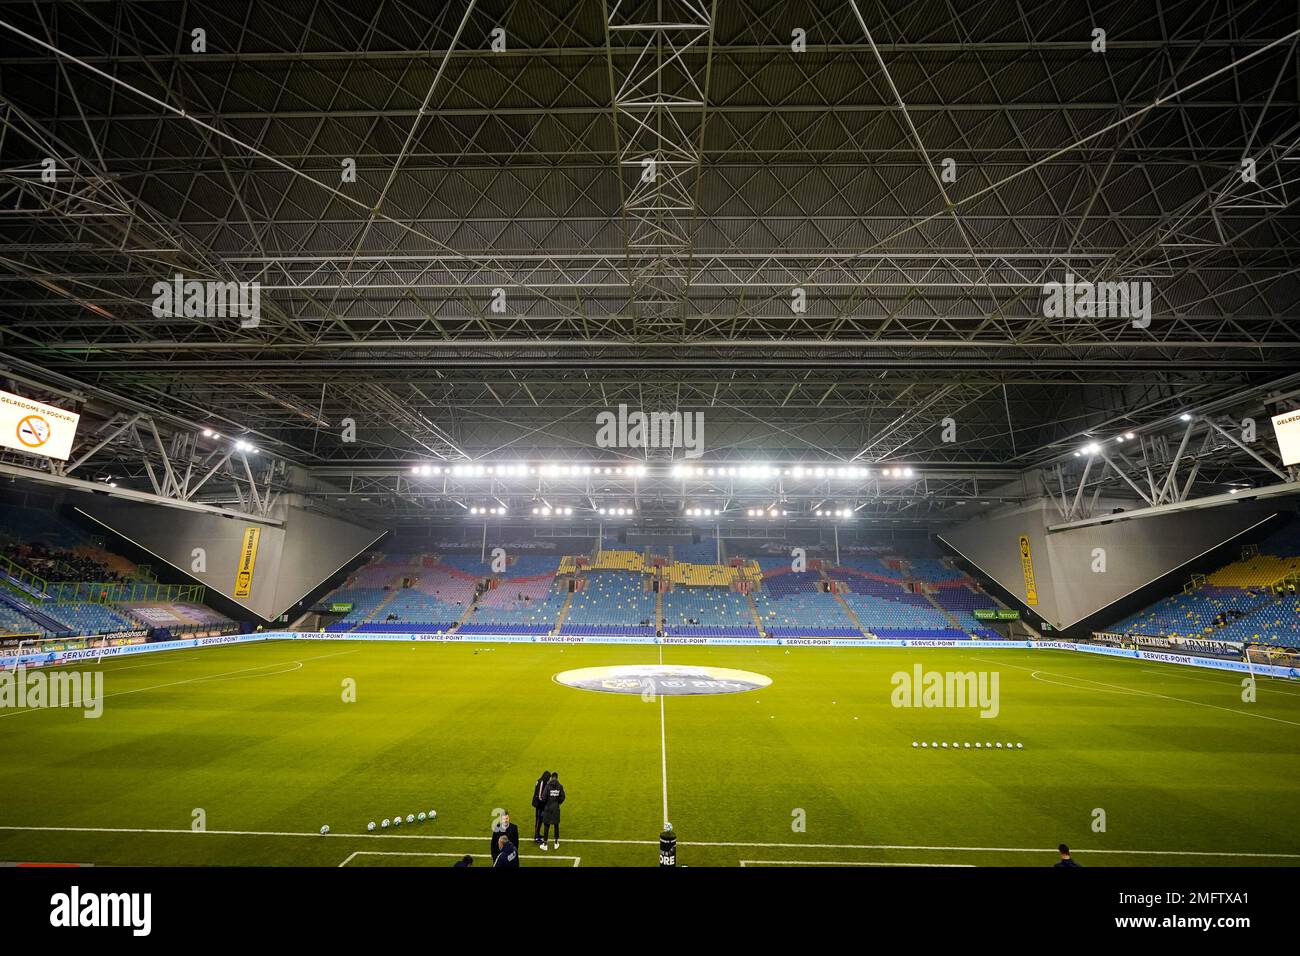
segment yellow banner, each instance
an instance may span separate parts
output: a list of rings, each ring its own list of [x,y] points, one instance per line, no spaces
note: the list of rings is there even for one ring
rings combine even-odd
[[[238,565],[234,592],[233,596],[237,598],[245,598],[250,597],[260,535],[260,528],[248,527],[244,533]]]
[[[1022,534],[1019,538],[1019,548],[1026,595],[1026,603],[1031,606],[1038,606],[1038,597],[1029,536]]]

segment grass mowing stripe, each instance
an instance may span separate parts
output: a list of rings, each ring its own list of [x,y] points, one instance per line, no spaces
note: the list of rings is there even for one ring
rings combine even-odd
[[[291,831],[203,830],[152,828],[115,828],[36,826],[28,827],[0,825],[0,831],[172,834],[198,837],[209,836],[230,836],[327,839],[482,841],[480,836],[430,834],[362,833],[320,833]],[[939,845],[707,841],[680,841],[680,846],[732,848],[781,849],[891,850],[896,851],[1009,853],[1052,854],[1056,847],[943,846]],[[1093,848],[1073,847],[1075,853],[1123,855],[1246,858],[1300,859],[1300,853]],[[566,838],[565,842],[578,844],[658,846],[658,840]]]

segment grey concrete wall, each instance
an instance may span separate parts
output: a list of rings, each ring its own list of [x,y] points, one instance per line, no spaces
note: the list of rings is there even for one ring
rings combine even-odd
[[[1246,532],[1275,514],[1276,510],[1254,502],[1047,533],[1047,526],[1061,520],[1051,501],[1043,500],[982,515],[937,536],[1022,602],[1027,598],[1019,547],[1020,535],[1028,535],[1039,599],[1033,610],[1058,629],[1070,626]],[[1104,571],[1094,570],[1096,548],[1104,552]]]
[[[118,499],[106,498],[79,505],[81,511],[206,587],[221,594],[267,622],[283,614],[300,599],[381,536],[382,532],[291,506],[281,510],[282,527]],[[247,527],[260,527],[261,532],[250,594],[247,598],[235,598],[235,581],[244,532]],[[194,549],[204,550],[205,570],[194,569]]]

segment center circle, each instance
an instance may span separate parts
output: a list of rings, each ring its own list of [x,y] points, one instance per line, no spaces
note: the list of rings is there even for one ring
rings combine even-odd
[[[608,693],[677,696],[739,693],[766,687],[773,682],[762,674],[726,668],[692,665],[647,664],[580,668],[556,674],[554,680],[563,685],[579,689]]]

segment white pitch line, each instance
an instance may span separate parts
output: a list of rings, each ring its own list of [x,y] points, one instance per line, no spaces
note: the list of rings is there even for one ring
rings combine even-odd
[[[245,668],[214,675],[205,675],[189,679],[102,695],[104,699],[147,691],[219,678],[237,674],[242,674],[252,670],[262,670],[269,667],[302,662],[296,661],[288,661],[277,664],[264,664]],[[23,713],[56,710],[56,708],[26,708],[19,710],[12,710],[5,713],[0,713],[0,718],[19,715]],[[303,658],[304,661],[316,660],[358,652],[351,650],[312,657]]]
[[[1218,710],[1245,716],[1277,722],[1293,726],[1300,726],[1300,722],[1293,721],[1239,709],[1147,691],[1137,690],[1131,688],[1067,674],[1037,670],[1033,668],[986,659],[975,659],[1028,671],[1032,674],[1043,673],[1058,677],[1094,684],[1100,687],[1113,689],[1113,691],[1179,702]],[[1088,690],[1092,688],[1080,687],[1079,690]]]
[[[118,833],[185,835],[202,836],[254,836],[322,839],[355,839],[481,841],[481,836],[462,836],[421,834],[321,833],[294,831],[193,830],[170,828],[119,828],[0,825],[0,831]],[[1057,847],[1001,847],[864,844],[728,842],[714,841],[680,841],[682,846],[727,848],[732,847],[757,848],[930,851],[937,852],[982,852],[1055,854]],[[1086,854],[1291,859],[1300,859],[1300,853],[1269,853],[1225,851],[1110,849],[1076,847],[1071,852]],[[658,846],[658,840],[575,838],[568,837],[564,842],[580,844]]]
[[[1186,674],[1148,668],[1140,668],[1146,672],[1188,680],[1192,680],[1216,685],[1222,688],[1232,688],[1234,691],[1240,689],[1241,685],[1239,680],[1232,678],[1226,681],[1213,679]],[[1278,694],[1284,696],[1300,697],[1300,694],[1292,693],[1278,689],[1270,684],[1268,688],[1270,693]]]
[[[666,828],[669,822],[666,748],[665,708],[664,695],[659,693],[661,732],[661,770],[662,786],[663,820]],[[659,664],[663,665],[663,646],[662,642],[659,646]],[[656,685],[656,691],[660,690]]]
[[[668,810],[668,795],[666,749],[666,737],[664,703],[664,694],[659,694],[661,725],[661,751],[663,798],[663,819],[666,827],[669,821]]]
[[[227,677],[216,676],[210,677],[196,678],[196,681],[217,681],[230,680],[253,679],[269,676],[279,676],[299,670],[304,666],[302,661],[287,662],[293,665],[283,670],[274,671],[263,674],[256,674],[238,675]],[[268,667],[277,665],[264,665]]]
[[[804,860],[747,860],[743,859],[739,861],[741,868],[751,865],[768,866],[849,866],[872,867],[914,867],[937,868],[974,868],[973,864],[923,863],[891,862],[862,862],[840,861]]]
[[[339,864],[339,868],[345,867],[354,859],[359,856],[404,857],[424,857],[461,858],[466,854],[445,852],[397,851],[355,851]],[[553,855],[543,856],[539,854],[532,854],[526,855],[520,854],[520,859],[539,860],[549,859],[560,860],[572,860],[572,867],[579,867],[581,856]]]

